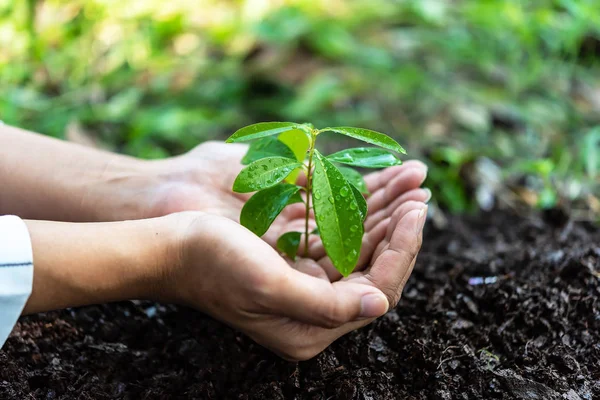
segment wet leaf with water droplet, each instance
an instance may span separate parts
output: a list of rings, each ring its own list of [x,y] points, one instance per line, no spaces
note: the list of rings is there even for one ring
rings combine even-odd
[[[249,125],[238,130],[225,141],[228,143],[241,142],[279,134],[294,129],[301,124],[290,122],[262,122],[257,124]]]
[[[240,193],[245,193],[260,190],[274,185],[280,182],[293,170],[302,165],[293,159],[282,157],[268,157],[257,160],[242,170],[236,178],[233,187],[233,191]]]
[[[327,128],[321,129],[321,132],[329,131],[341,134],[372,144],[391,150],[404,154],[407,152],[392,138],[382,133],[363,128],[347,127],[329,127]]]
[[[321,238],[326,251],[336,269],[346,277],[352,272],[356,266],[362,242],[363,231],[362,216],[355,196],[348,196],[336,201],[334,196],[340,194],[344,189],[348,191],[355,190],[335,166],[317,151],[315,151],[315,170],[321,173],[313,175],[313,187],[322,193],[321,199],[314,198],[314,210]],[[351,231],[351,226],[357,226],[356,231]]]
[[[268,229],[272,223],[290,201],[300,190],[299,186],[284,183],[256,192],[246,203],[242,209],[240,217],[240,223],[258,236],[262,236]]]
[[[343,150],[326,157],[331,161],[359,167],[370,168],[383,168],[402,164],[401,160],[394,154],[384,149],[377,148],[373,147],[369,148],[361,147],[363,148],[354,148]]]
[[[242,164],[246,165],[263,158],[275,156],[290,158],[295,158],[295,154],[286,144],[274,137],[265,137],[251,143],[246,154],[242,159]]]
[[[346,258],[348,262],[352,262],[354,260],[358,258],[358,254],[356,250],[351,250],[348,254]]]
[[[288,232],[279,237],[276,244],[278,249],[289,257],[290,259],[295,260],[299,246],[302,233],[300,232]]]
[[[347,180],[363,194],[369,194],[367,187],[362,175],[357,171],[351,168],[345,167],[337,167],[342,174],[346,180]]]
[[[356,187],[352,186],[351,186],[355,201],[355,202],[360,213],[363,221],[367,218],[368,208],[366,200],[364,197]],[[350,204],[350,208],[353,208],[354,202]]]

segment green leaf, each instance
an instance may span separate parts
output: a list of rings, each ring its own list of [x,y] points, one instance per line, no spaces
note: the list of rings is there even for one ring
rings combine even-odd
[[[368,210],[368,208],[366,200],[359,190],[354,186],[352,185],[353,194],[357,203],[359,211],[360,211],[362,218],[363,223],[367,216]]]
[[[231,143],[251,140],[269,136],[279,134],[296,128],[299,124],[291,122],[263,122],[247,126],[238,130],[226,140],[227,143]]]
[[[274,137],[265,137],[251,143],[246,154],[242,160],[242,164],[247,165],[253,162],[267,157],[278,156],[294,159],[296,157],[294,153],[286,144]]]
[[[300,162],[304,161],[306,157],[307,151],[310,145],[310,141],[307,135],[303,130],[299,129],[294,129],[282,133],[278,136],[278,140],[285,144],[289,148],[291,149],[294,154],[296,159]]]
[[[304,162],[310,145],[310,141],[305,131],[298,129],[295,129],[281,133],[278,137],[278,139],[290,148],[299,162]],[[286,182],[291,183],[295,183],[302,170],[301,168],[297,168],[286,178]],[[304,124],[308,126],[310,124]]]
[[[328,127],[321,130],[321,132],[330,131],[341,134],[375,145],[391,150],[404,154],[407,154],[403,147],[398,144],[395,140],[385,134],[367,129],[350,127]]]
[[[288,232],[279,237],[276,244],[278,249],[289,257],[290,259],[295,260],[299,246],[301,238],[302,232]]]
[[[347,277],[355,267],[359,257],[364,229],[362,222],[362,216],[351,185],[334,165],[317,151],[315,150],[316,159],[313,177],[313,191],[314,211],[321,238],[326,251],[336,269]]]
[[[313,229],[314,230],[309,233],[316,235],[320,235],[318,227],[317,227]]]
[[[240,223],[247,228],[259,236],[263,236],[272,223],[285,207],[293,196],[300,190],[299,186],[284,183],[260,191],[254,194],[246,203],[242,209],[240,217]]]
[[[275,185],[284,179],[294,169],[302,165],[294,159],[279,157],[268,157],[257,160],[243,169],[236,178],[233,185],[233,192],[244,193],[260,190]]]
[[[326,157],[331,161],[359,167],[370,168],[383,168],[402,164],[401,160],[394,154],[386,150],[372,147],[362,147],[343,150]]]
[[[304,203],[304,200],[300,194],[300,192],[297,192],[290,198],[287,204],[288,205],[294,204],[297,203]]]
[[[362,175],[357,171],[351,168],[345,167],[338,167],[338,169],[342,174],[346,180],[347,180],[363,194],[369,194],[366,184]]]

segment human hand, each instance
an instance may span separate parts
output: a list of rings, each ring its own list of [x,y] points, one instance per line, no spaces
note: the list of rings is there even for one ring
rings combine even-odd
[[[310,259],[300,259],[290,266],[271,246],[240,225],[224,217],[203,213],[181,213],[178,232],[187,232],[180,237],[177,253],[179,262],[165,264],[161,289],[158,294],[158,299],[184,303],[199,309],[242,331],[260,344],[289,360],[305,360],[313,357],[342,335],[368,324],[397,304],[404,286],[411,272],[422,241],[422,230],[426,214],[426,205],[422,202],[409,200],[399,205],[389,220],[383,219],[369,239],[373,252],[363,246],[367,257],[362,258],[362,269],[343,279],[331,275],[331,262],[325,257],[317,261]]]

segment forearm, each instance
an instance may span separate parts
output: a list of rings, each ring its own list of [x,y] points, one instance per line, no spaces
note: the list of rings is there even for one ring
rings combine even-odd
[[[175,262],[177,251],[173,224],[174,216],[145,220],[105,223],[68,223],[41,221],[26,221],[32,242],[34,269],[33,290],[24,310],[25,314],[83,305],[130,299],[139,299],[152,297],[157,290],[165,264]]]
[[[0,127],[0,214],[15,214],[24,218],[69,221],[102,221],[140,218],[144,211],[139,209],[144,206],[139,200],[153,187],[152,176],[153,163],[89,148],[36,134],[4,125]]]

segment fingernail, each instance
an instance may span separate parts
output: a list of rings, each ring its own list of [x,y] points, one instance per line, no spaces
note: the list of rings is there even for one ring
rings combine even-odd
[[[423,176],[421,182],[421,184],[423,184],[427,178],[427,174],[428,170],[426,166],[423,170]]]
[[[422,232],[426,219],[427,210],[427,206],[421,209],[419,213],[417,218],[416,229],[416,233],[419,234]]]
[[[428,188],[422,188],[426,193],[426,200],[425,198],[424,202],[427,203],[431,200],[432,196],[432,193],[430,189]]]
[[[425,173],[426,175],[428,171],[428,165],[421,161],[418,162],[421,164],[421,168]]]
[[[366,295],[362,297],[361,302],[361,307],[360,318],[375,318],[380,316],[386,313],[388,308],[388,303],[387,298],[382,294],[372,293]]]

